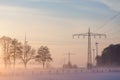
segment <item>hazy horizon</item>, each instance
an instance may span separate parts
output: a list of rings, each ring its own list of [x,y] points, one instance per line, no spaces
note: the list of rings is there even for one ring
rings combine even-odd
[[[57,66],[61,66],[64,62],[64,57],[67,64],[67,58],[66,54],[69,52],[76,54],[72,56],[72,62],[73,64],[77,64],[79,66],[86,66],[87,56],[87,37],[84,39],[83,37],[72,39],[72,35],[76,33],[87,33],[89,27],[91,28],[91,32],[96,33],[102,33],[107,35],[107,38],[101,37],[102,38],[97,37],[92,39],[92,49],[95,48],[95,42],[99,42],[99,56],[100,54],[103,49],[111,44],[115,44],[120,43],[120,35],[119,37],[120,31],[120,9],[119,0],[10,0],[12,1],[6,0],[0,0],[0,37],[5,36],[7,36],[18,39],[19,41],[24,42],[25,35],[26,33],[28,43],[33,47],[37,49],[42,45],[50,47],[50,51],[54,60],[52,64],[52,65]]]

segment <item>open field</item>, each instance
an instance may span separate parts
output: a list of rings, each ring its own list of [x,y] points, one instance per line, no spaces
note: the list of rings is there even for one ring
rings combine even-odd
[[[32,70],[34,69],[24,70],[20,69],[18,70],[10,70],[6,72],[6,71],[1,72],[0,75],[0,80],[120,80],[120,70],[115,69],[113,70],[114,69],[109,69],[108,71],[108,69],[90,70],[84,70],[80,69],[72,70],[61,70],[63,69],[55,70],[42,70],[36,69]]]

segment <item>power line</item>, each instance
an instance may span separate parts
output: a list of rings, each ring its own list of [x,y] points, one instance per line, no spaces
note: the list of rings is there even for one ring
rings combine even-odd
[[[120,33],[120,27],[119,26],[120,24],[116,24],[118,25],[113,25],[111,26],[110,24],[109,28],[105,29],[107,30],[102,31],[103,33],[110,34],[119,30]],[[114,26],[114,27],[113,28],[113,26]]]
[[[110,19],[106,21],[100,26],[96,29],[97,30],[95,31],[100,30],[103,28],[109,23],[113,20],[120,15],[120,12],[118,13],[110,18]]]
[[[109,34],[113,33],[117,33],[120,32],[120,27],[118,27],[114,26],[116,27],[112,28],[108,31],[106,31],[110,33]],[[116,25],[119,26],[120,26],[120,24]],[[111,31],[115,31],[116,32],[111,32]]]

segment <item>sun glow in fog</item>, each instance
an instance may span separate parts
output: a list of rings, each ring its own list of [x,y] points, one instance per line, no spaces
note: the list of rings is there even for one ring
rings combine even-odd
[[[1,44],[0,47],[0,80],[120,80],[120,69],[119,67],[113,68],[115,67],[109,68],[95,67],[90,70],[86,68],[88,52],[87,50],[88,46],[87,47],[88,43],[87,37],[84,38],[83,36],[79,37],[79,40],[76,36],[73,40],[72,35],[78,33],[87,33],[89,27],[91,28],[91,32],[96,33],[107,34],[107,38],[92,37],[92,44],[91,48],[97,49],[96,48],[95,43],[98,42],[99,44],[99,53],[97,54],[101,55],[104,48],[111,44],[119,44],[120,42],[120,35],[119,37],[120,29],[119,25],[120,19],[120,15],[114,16],[120,12],[120,0],[0,0],[0,37],[5,36],[12,38],[16,38],[17,40],[23,44],[24,44],[25,40],[25,34],[26,36],[27,44],[29,44],[32,48],[36,49],[36,54],[37,52],[39,47],[43,45],[43,46],[47,46],[50,50],[50,53],[53,59],[53,61],[49,64],[49,68],[47,68],[43,69],[43,65],[42,64],[37,62],[33,59],[27,64],[27,68],[25,69],[24,65],[20,59],[18,59],[17,58],[15,68],[13,65],[13,59],[11,65],[8,65],[5,69],[4,60],[4,55],[3,50]],[[75,55],[71,55],[71,64],[76,65],[80,68],[74,69],[66,69],[62,68],[63,64],[68,64],[68,55],[67,55],[69,52],[74,54]]]
[[[52,1],[44,0],[41,1],[34,1],[34,0],[30,1],[27,0],[26,2],[17,0],[15,4],[13,0],[10,3],[6,1],[4,2],[4,0],[0,0],[0,4],[2,5],[0,7],[1,14],[0,14],[1,18],[0,19],[0,36],[8,36],[12,38],[15,38],[24,43],[24,37],[26,32],[27,38],[28,43],[37,50],[42,45],[48,46],[49,48],[54,60],[52,64],[55,67],[58,66],[61,67],[64,62],[63,61],[64,58],[66,63],[68,62],[68,59],[67,56],[65,55],[66,53],[71,52],[76,54],[74,56],[72,56],[72,63],[77,64],[78,66],[86,66],[86,62],[87,62],[87,38],[83,39],[83,37],[80,37],[79,39],[72,39],[72,34],[75,34],[75,33],[85,33],[88,32],[88,27],[91,27],[91,30],[92,32],[105,33],[108,35],[108,38],[107,39],[99,39],[99,38],[97,38],[92,40],[92,48],[95,48],[95,42],[98,41],[100,44],[99,44],[99,56],[104,48],[107,47],[109,44],[118,43],[120,42],[120,38],[118,34],[119,34],[119,28],[120,28],[118,24],[119,24],[119,16],[111,22],[109,23],[102,28],[100,29],[98,27],[108,20],[107,19],[111,18],[111,16],[115,15],[116,14],[116,11],[119,11],[119,9],[115,7],[114,8],[112,8],[113,6],[120,6],[116,4],[115,5],[109,5],[111,3],[111,1],[108,2],[107,1],[95,1],[96,5],[91,5],[91,4],[94,4],[94,1],[88,1],[81,0],[81,1],[73,0],[73,1],[63,1],[64,0],[58,1],[58,0],[52,0]],[[3,64],[3,58],[0,58],[0,63]],[[3,53],[2,52],[0,52],[0,56],[3,57]],[[88,1],[88,5],[86,5],[86,2]],[[109,34],[109,33],[115,33],[115,34]],[[24,6],[22,5],[24,3]],[[113,4],[114,1],[112,3]],[[1,49],[0,51],[2,51]],[[4,65],[1,65],[4,66]]]

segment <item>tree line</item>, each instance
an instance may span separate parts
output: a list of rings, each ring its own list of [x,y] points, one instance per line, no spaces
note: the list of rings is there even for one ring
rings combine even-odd
[[[97,66],[106,66],[113,67],[111,66],[116,67],[120,66],[120,44],[112,44],[107,47],[102,51],[102,55],[101,56],[97,56],[96,58],[97,62]]]
[[[2,36],[0,39],[0,43],[2,52],[2,56],[3,54],[2,58],[4,62],[5,68],[13,66],[14,69],[18,60],[19,61],[22,62],[25,68],[27,68],[27,64],[32,60],[35,60],[33,61],[38,62],[42,64],[44,69],[45,67],[45,65],[53,60],[51,56],[49,48],[46,46],[41,46],[37,49],[39,50],[37,50],[31,47],[33,46],[29,45],[27,41],[26,41],[23,43],[14,38],[9,37],[5,36]]]

